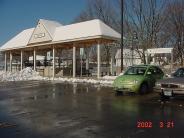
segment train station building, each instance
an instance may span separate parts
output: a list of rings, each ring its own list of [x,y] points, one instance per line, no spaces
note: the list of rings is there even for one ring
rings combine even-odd
[[[5,59],[4,63],[6,63],[4,67],[5,71],[15,71],[21,70],[26,67],[30,66],[41,75],[46,76],[55,77],[70,76],[76,77],[78,68],[80,62],[77,62],[78,58],[83,50],[92,46],[96,46],[97,63],[96,68],[96,77],[100,79],[101,73],[101,46],[105,44],[114,43],[120,41],[121,35],[110,27],[98,19],[67,25],[63,25],[58,22],[49,20],[40,19],[37,24],[35,28],[31,28],[24,30],[18,34],[2,46],[0,47],[0,51],[4,52]],[[87,52],[85,60],[86,68],[85,72],[89,75],[89,57]]]

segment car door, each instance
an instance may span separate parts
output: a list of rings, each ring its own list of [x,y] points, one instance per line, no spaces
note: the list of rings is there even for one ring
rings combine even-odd
[[[152,84],[152,86],[155,86],[156,81],[158,81],[158,80],[163,78],[164,74],[162,70],[157,67],[153,67],[155,66],[151,67],[150,66],[149,72],[151,72],[150,79],[151,77],[151,81],[150,81]]]
[[[149,85],[149,86],[153,87],[156,81],[155,75],[154,71],[155,73],[155,69],[152,67],[148,68],[148,69],[146,73],[146,79]]]
[[[156,81],[163,78],[164,74],[162,70],[158,67],[154,67],[154,76],[156,80]]]

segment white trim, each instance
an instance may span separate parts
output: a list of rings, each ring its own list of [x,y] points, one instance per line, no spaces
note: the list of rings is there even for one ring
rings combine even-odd
[[[147,49],[147,53],[150,54],[163,54],[166,53],[164,54],[168,53],[172,53],[172,49],[174,48],[153,48],[151,49]]]
[[[71,39],[67,40],[61,41],[55,41],[47,43],[33,44],[31,44],[24,46],[13,48],[4,49],[0,49],[0,51],[16,50],[20,49],[24,49],[34,47],[44,46],[48,45],[46,46],[54,44],[59,44],[63,43],[72,42],[70,43],[77,41],[82,41],[96,39],[100,39],[100,38],[104,39],[108,39],[112,38],[110,39],[114,41],[118,41],[120,40],[115,38],[104,36],[99,36],[101,35],[97,36],[94,36],[96,37],[91,36],[83,38],[79,38],[73,39],[69,40]]]

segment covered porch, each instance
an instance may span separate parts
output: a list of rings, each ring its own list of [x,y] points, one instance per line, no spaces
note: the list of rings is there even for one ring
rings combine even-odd
[[[90,76],[92,75],[98,78],[100,78],[102,74],[101,69],[101,46],[109,44],[118,42],[120,39],[120,34],[115,31],[111,28],[99,20],[95,20],[84,22],[74,24],[65,26],[59,24],[53,21],[43,20],[41,18],[35,28],[25,30],[9,41],[1,47],[1,51],[5,52],[5,65],[4,67],[5,71],[14,71],[21,70],[28,66],[31,67],[41,75],[56,78],[54,77],[72,76],[70,77],[83,76]],[[90,72],[89,53],[89,47],[96,47],[96,56],[97,54],[96,63],[96,73]],[[81,51],[85,51],[85,58],[82,58],[84,52]]]

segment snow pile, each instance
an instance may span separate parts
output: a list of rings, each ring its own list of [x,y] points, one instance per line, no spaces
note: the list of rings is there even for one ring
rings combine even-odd
[[[118,76],[105,76],[100,79],[92,79],[82,78],[84,79],[78,78],[62,78],[64,77],[54,78],[54,80],[51,76],[51,78],[45,77],[40,76],[39,73],[33,70],[31,69],[33,68],[28,67],[22,70],[23,71],[15,72],[8,72],[0,71],[0,81],[17,81],[34,80],[51,80],[63,82],[76,83],[85,83],[98,84],[108,86],[112,86],[113,80]]]
[[[123,72],[118,75],[119,76],[124,75],[124,72]]]
[[[112,80],[116,79],[117,76],[111,76],[105,75],[107,76],[103,76],[102,79],[108,80]]]
[[[0,71],[0,77],[4,72],[5,71]]]
[[[0,81],[16,81],[31,80],[38,80],[42,79],[41,75],[40,77],[39,74],[35,71],[31,69],[33,68],[28,67],[19,72],[0,72]]]
[[[78,83],[89,83],[94,84],[109,85],[110,83],[110,86],[113,82],[113,80],[102,80],[90,79],[86,79],[72,78],[55,78],[54,80],[62,81],[63,82]]]

